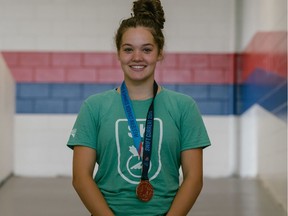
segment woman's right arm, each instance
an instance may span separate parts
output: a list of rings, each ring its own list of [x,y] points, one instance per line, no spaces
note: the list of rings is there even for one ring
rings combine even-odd
[[[74,146],[73,157],[73,186],[78,194],[83,203],[91,214],[94,216],[112,216],[114,215],[96,184],[93,178],[93,173],[95,165],[96,159],[96,151],[92,148],[81,146]]]

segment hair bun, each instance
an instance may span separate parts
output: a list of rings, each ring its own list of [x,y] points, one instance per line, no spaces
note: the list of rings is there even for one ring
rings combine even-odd
[[[139,0],[134,2],[133,3],[133,12],[135,17],[150,19],[154,20],[157,25],[162,29],[164,28],[164,24],[165,20],[164,15],[164,11],[161,4],[160,0]]]

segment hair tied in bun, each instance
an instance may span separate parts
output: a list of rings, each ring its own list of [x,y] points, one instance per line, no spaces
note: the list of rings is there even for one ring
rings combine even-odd
[[[139,0],[133,2],[133,12],[135,17],[142,19],[150,19],[154,21],[159,27],[161,29],[165,28],[164,27],[165,18],[164,17],[164,13],[160,0]]]
[[[165,18],[164,17],[164,11],[161,4],[160,0],[137,0],[133,2],[132,12],[130,17],[121,21],[121,23],[115,35],[115,42],[118,52],[120,49],[123,35],[129,28],[144,27],[148,29],[152,35],[158,47],[159,53],[162,51],[165,43],[165,38],[162,31],[164,27]]]

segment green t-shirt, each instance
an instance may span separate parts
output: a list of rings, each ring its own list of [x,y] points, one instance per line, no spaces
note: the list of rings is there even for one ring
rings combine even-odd
[[[154,197],[148,202],[143,202],[137,199],[135,191],[141,177],[142,163],[134,146],[132,136],[128,126],[128,122],[122,105],[121,96],[115,89],[91,96],[84,102],[79,113],[67,145],[71,148],[76,145],[86,146],[96,150],[96,157],[98,169],[94,179],[110,207],[117,216],[126,216],[139,215],[152,216],[161,215],[168,211],[180,184],[179,183],[180,153],[185,150],[196,148],[203,148],[211,144],[210,143],[203,121],[196,104],[191,97],[163,88],[157,95],[154,102],[154,126],[152,152],[150,167],[148,175],[151,183],[154,189]],[[152,99],[146,100],[133,100],[132,104],[142,139],[144,134],[146,117]]]

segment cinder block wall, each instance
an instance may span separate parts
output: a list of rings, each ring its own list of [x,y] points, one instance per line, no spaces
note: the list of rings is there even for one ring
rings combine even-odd
[[[239,90],[239,100],[242,102],[238,104],[242,114],[242,133],[241,137],[243,150],[240,157],[242,162],[240,170],[240,174],[247,168],[252,166],[249,163],[251,156],[257,159],[256,163],[253,168],[258,177],[281,205],[287,210],[287,1],[283,0],[277,0],[273,1],[267,0],[245,0],[238,3],[238,8],[242,8],[238,18],[242,20],[239,33],[243,42],[241,45],[242,51],[240,59],[242,63]]]
[[[13,136],[14,126],[15,98],[15,83],[13,78],[0,53],[0,184],[8,177],[13,173],[14,157],[14,138]]]

